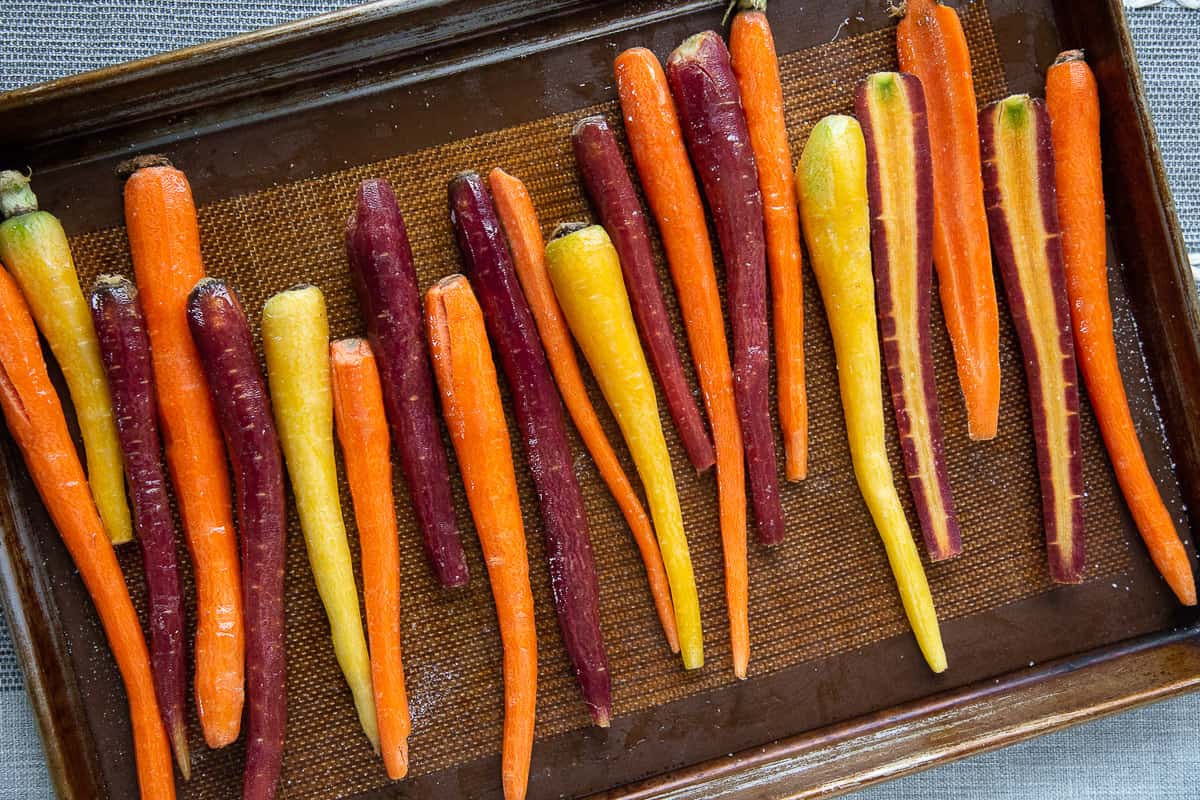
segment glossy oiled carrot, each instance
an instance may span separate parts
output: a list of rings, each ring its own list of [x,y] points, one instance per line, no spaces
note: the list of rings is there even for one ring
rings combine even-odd
[[[136,612],[130,598],[114,552],[99,517],[65,420],[62,406],[48,375],[33,320],[17,285],[7,272],[0,268],[0,404],[7,426],[23,457],[39,493],[91,597],[125,685],[131,717],[138,780],[143,800],[170,800],[176,796],[170,750],[157,699],[148,653]]]
[[[1066,281],[1078,360],[1082,375],[1119,483],[1151,558],[1182,604],[1196,605],[1196,584],[1189,558],[1149,471],[1131,416],[1116,355],[1111,308],[1108,294],[1106,232],[1100,141],[1100,108],[1095,78],[1080,50],[1061,53],[1047,74],[1046,101],[1050,120],[1055,166],[1056,199],[1065,260]]]
[[[91,316],[81,289],[66,234],[57,218],[41,209],[25,175],[15,171],[0,171],[0,257],[20,286],[36,322],[61,368],[76,414],[86,456],[88,478],[93,497],[110,540],[116,545],[133,539],[130,511],[126,499],[123,461],[107,381]]]
[[[195,679],[196,707],[206,744],[214,748],[228,745],[239,737],[244,701],[244,634],[241,578],[233,519],[231,488],[224,446],[207,383],[187,322],[186,310],[188,293],[205,274],[201,259],[197,218],[189,184],[184,174],[162,157],[148,157],[131,164],[135,169],[124,186],[126,227],[137,285],[150,339],[153,369],[167,463],[191,557],[196,590]]]
[[[810,257],[826,309],[837,361],[839,386],[856,481],[884,545],[904,608],[920,649],[933,673],[945,671],[947,663],[931,591],[895,485],[886,447],[881,385],[880,353],[873,290],[865,143],[858,123],[849,116],[829,116],[816,123],[797,165],[796,181],[801,219]]]
[[[570,336],[546,272],[544,254],[545,244],[529,193],[521,181],[497,168],[492,170],[488,178],[498,214],[508,239],[516,273],[535,320],[554,378],[570,415],[629,526],[641,554],[659,619],[672,652],[680,650],[668,583],[659,548],[649,519],[602,428],[585,386]]]
[[[527,789],[535,716],[537,684],[537,642],[523,523],[509,437],[500,398],[497,376],[480,308],[465,277],[457,275],[442,280],[427,293],[425,301],[428,336],[444,413],[488,569],[503,644],[505,709],[502,754],[502,781],[505,800],[523,800]]]
[[[337,433],[341,446],[359,534],[372,678],[381,750],[389,778],[404,778],[408,769],[407,739],[411,726],[401,653],[400,600],[400,567],[390,454],[390,442],[379,374],[372,351],[364,338],[337,340],[330,347],[332,393]]]
[[[602,226],[563,226],[547,247],[546,258],[549,276],[566,319],[593,372],[625,438],[645,488],[670,583],[685,668],[694,669],[703,665],[703,648],[698,596],[670,458],[665,444],[653,386],[647,363],[639,342],[616,251]]]
[[[773,37],[766,13],[767,0],[737,0],[739,11],[734,17],[729,34],[731,61],[740,89],[762,196],[771,293],[775,344],[778,406],[785,450],[786,477],[790,480],[801,480],[806,476],[808,459],[807,400],[805,385],[802,261],[791,152],[788,142],[778,62]]]
[[[715,450],[720,523],[725,571],[725,583],[734,671],[739,676],[745,676],[749,660],[747,536],[747,518],[743,437],[737,411],[725,326],[709,236],[699,192],[688,158],[666,77],[654,53],[644,48],[633,48],[617,56],[615,70],[627,137],[650,208],[659,226],[712,430]]]
[[[999,410],[1000,385],[998,312],[984,204],[976,104],[969,51],[957,11],[932,0],[907,0],[906,11],[896,31],[900,69],[916,75],[924,85],[932,153],[934,220],[933,257],[938,276],[942,307],[955,355],[958,376],[966,407],[969,436],[981,441],[995,437]]]

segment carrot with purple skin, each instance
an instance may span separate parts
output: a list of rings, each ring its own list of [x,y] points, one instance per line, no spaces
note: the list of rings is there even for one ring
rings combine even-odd
[[[245,315],[235,293],[221,281],[205,277],[190,292],[187,308],[188,322],[207,381],[234,475],[238,522],[241,538],[244,615],[246,626],[246,684],[248,699],[246,759],[243,783],[243,800],[269,800],[275,797],[281,770],[287,717],[284,588],[286,529],[283,464],[271,407]]]
[[[662,388],[668,411],[673,420],[689,459],[696,470],[702,473],[714,464],[715,455],[698,406],[688,387],[665,305],[644,214],[615,137],[606,120],[598,115],[579,120],[571,134],[576,162],[601,223],[609,233],[618,254],[636,323],[654,371]]]
[[[751,498],[760,540],[767,545],[781,542],[785,532],[770,411],[770,337],[767,319],[767,277],[763,206],[754,154],[728,50],[719,35],[710,30],[690,37],[671,54],[667,66],[667,76],[678,107],[687,148],[696,167],[714,220],[726,267],[733,350],[734,387],[745,446]]]
[[[498,355],[512,393],[515,412],[540,505],[553,598],[563,639],[584,699],[596,724],[606,728],[611,718],[611,680],[599,619],[599,590],[581,492],[576,480],[563,411],[531,312],[523,296],[492,201],[479,175],[464,172],[450,182],[448,189],[451,220],[461,256],[478,295],[488,332],[497,344]]]
[[[186,680],[182,596],[172,515],[167,494],[167,483],[160,457],[161,444],[156,417],[154,377],[150,357],[150,344],[135,285],[123,276],[103,275],[98,278],[90,296],[91,312],[112,397],[115,420],[131,497],[134,526],[141,546],[149,603],[150,655],[158,704],[183,778],[191,778],[186,728],[185,691]]]
[[[924,94],[919,80],[914,75],[886,72],[869,75],[856,93],[856,111],[866,144],[867,184],[871,221],[871,244],[884,358],[911,493],[931,560],[948,559],[961,552],[961,537],[943,454],[943,438],[933,366],[930,323],[932,268],[932,173]]]
[[[519,179],[496,167],[489,173],[488,181],[499,216],[507,237],[517,275],[537,325],[550,367],[564,403],[602,478],[608,486],[628,525],[642,557],[655,607],[671,651],[679,652],[679,642],[669,584],[660,550],[651,522],[603,429],[586,389],[571,337],[553,290],[545,263],[545,245],[536,213],[527,189]]]
[[[1051,579],[1060,583],[1080,583],[1084,576],[1083,487],[1078,384],[1055,194],[1049,120],[1043,103],[1026,95],[1013,95],[988,107],[980,114],[986,208],[993,246],[1025,361],[1043,505],[1043,519]]]
[[[469,573],[458,532],[449,482],[449,467],[436,415],[433,380],[426,350],[419,291],[405,224],[391,187],[386,180],[372,179],[360,184],[355,211],[346,227],[346,246],[350,269],[372,347],[378,357],[388,418],[400,457],[400,464],[420,528],[427,558],[441,585],[457,588],[468,583]]]

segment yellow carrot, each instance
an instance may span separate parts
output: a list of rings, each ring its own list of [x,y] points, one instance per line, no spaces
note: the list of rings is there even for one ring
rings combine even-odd
[[[335,654],[352,693],[361,725],[376,751],[380,750],[371,672],[348,541],[341,510],[333,442],[333,408],[328,325],[324,297],[315,286],[300,286],[272,296],[263,307],[262,331],[272,405],[317,588],[330,623]]]
[[[125,492],[124,466],[106,377],[90,311],[81,290],[66,235],[58,219],[46,211],[40,211],[27,177],[15,171],[0,172],[0,215],[6,219],[0,226],[0,256],[21,288],[36,323],[50,347],[62,371],[76,414],[84,444],[89,484],[108,538],[116,545],[132,540],[132,523]]]
[[[649,369],[638,338],[616,251],[603,227],[563,226],[546,248],[546,260],[551,282],[566,320],[594,374],[624,436],[644,486],[671,589],[684,667],[692,670],[703,665],[703,647],[698,597],[676,488]]]
[[[802,227],[825,307],[834,343],[845,421],[857,483],[884,544],[908,619],[927,663],[934,672],[943,672],[947,665],[934,605],[921,561],[894,483],[886,447],[881,385],[881,372],[870,246],[870,217],[868,209],[865,144],[859,124],[852,117],[832,116],[822,119],[812,131],[795,171]]]

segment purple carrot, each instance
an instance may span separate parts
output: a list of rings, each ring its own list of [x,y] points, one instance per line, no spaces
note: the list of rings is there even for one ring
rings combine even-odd
[[[596,725],[607,726],[611,717],[611,680],[600,626],[598,584],[581,492],[576,480],[563,409],[530,311],[517,278],[492,200],[478,174],[465,172],[452,180],[449,186],[450,217],[466,270],[476,290],[487,327],[512,394],[518,424],[522,432],[524,448],[539,500],[553,597],[562,636],[585,701]]]
[[[1043,103],[1026,95],[1013,95],[984,109],[980,115],[985,203],[991,240],[1024,357],[1039,471],[1050,578],[1059,583],[1081,583],[1085,567],[1078,383],[1055,190],[1055,178],[1048,117]]]
[[[727,48],[718,33],[706,31],[688,38],[669,56],[667,71],[669,84],[680,113],[682,129],[689,154],[700,176],[705,196],[713,216],[726,270],[733,349],[734,392],[745,443],[749,484],[760,541],[775,545],[784,537],[784,522],[780,497],[770,403],[770,337],[767,316],[767,282],[763,204],[747,124]]]
[[[943,438],[934,373],[930,328],[933,224],[933,178],[925,99],[920,79],[910,74],[885,72],[869,75],[856,93],[856,115],[861,124],[866,146],[867,184],[871,218],[871,245],[884,359],[911,492],[929,555],[934,561],[950,558],[961,552],[961,536],[943,453]]]
[[[208,384],[233,471],[237,500],[237,514],[241,544],[244,613],[246,622],[247,745],[243,789],[243,800],[268,800],[275,798],[281,770],[287,717],[284,591],[286,523],[282,459],[271,407],[244,311],[234,292],[221,281],[205,277],[190,292],[187,308],[188,322]]]
[[[98,278],[90,295],[90,306],[111,395],[118,434],[131,499],[135,528],[140,542],[149,601],[150,654],[155,688],[166,730],[184,779],[190,779],[190,760],[186,732],[185,689],[186,679],[182,595],[173,522],[162,463],[149,339],[134,283],[121,276],[103,275]]]
[[[443,587],[459,587],[468,583],[469,573],[457,526],[449,481],[449,469],[436,411],[433,379],[428,357],[420,294],[406,228],[390,184],[383,179],[364,180],[358,189],[356,210],[346,229],[346,249],[353,281],[367,326],[370,343],[379,363],[386,412],[400,457],[400,465],[419,524],[428,561]]]
[[[572,140],[577,164],[602,226],[607,230],[617,251],[636,323],[654,371],[662,387],[667,406],[689,459],[696,470],[702,473],[715,463],[714,451],[696,400],[689,389],[668,315],[650,241],[649,231],[639,199],[613,132],[602,115],[581,119],[572,130]]]

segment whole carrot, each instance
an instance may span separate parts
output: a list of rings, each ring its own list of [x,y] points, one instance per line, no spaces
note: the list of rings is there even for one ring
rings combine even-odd
[[[734,17],[730,32],[731,63],[739,85],[762,196],[774,326],[778,403],[785,453],[786,477],[793,481],[803,479],[807,474],[808,442],[804,355],[802,258],[791,152],[788,141],[777,55],[766,12],[767,0],[737,0],[738,13]]]
[[[273,412],[315,583],[327,615],[335,656],[351,691],[360,723],[372,746],[378,751],[379,743],[369,655],[363,629],[351,555],[338,492],[333,429],[333,407],[328,346],[329,328],[323,292],[313,285],[300,285],[272,295],[263,306],[261,331]]]
[[[429,342],[444,413],[488,569],[503,646],[503,670],[505,706],[502,758],[502,780],[505,800],[522,800],[526,795],[535,722],[537,683],[537,642],[524,529],[508,432],[500,398],[497,377],[481,311],[465,277],[457,275],[448,277],[429,290],[425,300]]]
[[[562,399],[599,471],[622,512],[641,554],[659,619],[672,652],[680,649],[668,582],[661,554],[649,519],[604,432],[587,392],[571,339],[546,271],[544,254],[545,244],[529,193],[520,180],[497,168],[489,173],[488,180],[498,214],[507,236],[516,272],[538,328],[539,335]]]
[[[1000,387],[998,308],[988,238],[988,223],[984,205],[976,101],[966,40],[957,11],[932,0],[909,0],[896,32],[900,70],[917,75],[925,89],[932,158],[934,224],[933,257],[938,276],[943,312],[954,351],[958,375],[966,407],[969,436],[979,441],[994,438],[998,423]]]
[[[685,378],[663,297],[644,213],[615,137],[604,116],[592,116],[580,120],[571,131],[577,165],[600,221],[610,233],[618,253],[638,329],[663,392],[667,408],[693,467],[702,472],[714,464],[715,457],[702,417]]]
[[[866,150],[860,127],[852,117],[836,115],[823,118],[815,126],[798,161],[796,179],[801,220],[811,262],[826,308],[837,361],[840,393],[856,481],[885,548],[907,618],[927,664],[935,674],[945,671],[947,662],[930,588],[895,486],[886,446],[882,398],[880,355],[872,276]]]
[[[1046,103],[1050,120],[1055,166],[1056,197],[1065,260],[1066,282],[1079,365],[1113,466],[1132,515],[1154,563],[1183,605],[1196,605],[1196,585],[1189,558],[1150,473],[1130,413],[1116,355],[1107,282],[1106,229],[1100,143],[1100,107],[1095,79],[1080,50],[1061,53],[1046,75]]]
[[[567,320],[624,435],[646,491],[671,586],[684,667],[695,670],[703,665],[703,642],[697,590],[670,459],[663,436],[653,385],[637,335],[616,252],[604,229],[600,226],[562,225],[547,247],[546,258],[550,279]]]
[[[460,253],[478,293],[489,333],[500,347],[499,358],[513,396],[514,409],[539,501],[552,591],[559,628],[585,703],[596,725],[606,728],[611,718],[611,680],[599,617],[599,589],[582,496],[575,476],[562,408],[530,310],[519,286],[493,204],[479,175],[465,172],[453,178],[448,187],[450,214]]]
[[[385,405],[404,477],[421,532],[427,559],[441,585],[450,588],[466,585],[469,574],[456,523],[449,480],[449,467],[436,416],[433,381],[422,336],[421,301],[407,230],[390,183],[373,178],[360,184],[355,210],[346,227],[346,248],[350,269],[372,347],[379,360]]]
[[[363,338],[337,340],[330,347],[332,397],[338,438],[340,442],[360,541],[372,680],[381,749],[387,773],[394,780],[405,777],[408,769],[407,738],[411,729],[401,652],[400,603],[400,564],[390,456],[390,441],[375,357]]]
[[[209,385],[235,476],[242,550],[246,628],[246,679],[248,694],[246,761],[243,780],[243,800],[272,800],[276,795],[282,764],[287,717],[284,587],[286,529],[283,464],[271,407],[244,311],[234,292],[221,281],[205,277],[190,292],[186,316]]]
[[[173,523],[165,476],[160,459],[161,444],[158,429],[149,341],[135,286],[125,277],[105,275],[99,277],[90,295],[90,307],[109,384],[133,508],[134,521],[142,551],[149,602],[150,653],[157,696],[176,759],[185,779],[190,777],[185,708],[185,651],[182,598]]]
[[[38,202],[29,185],[29,178],[16,171],[0,171],[0,257],[20,286],[36,322],[61,368],[74,407],[83,440],[91,491],[107,533],[114,545],[132,540],[131,520],[125,492],[124,469],[109,391],[93,324],[76,273],[68,240],[60,222],[52,214],[38,209]]]
[[[64,416],[62,405],[48,376],[34,323],[21,292],[8,272],[0,268],[0,404],[7,426],[23,457],[46,508],[72,558],[95,607],[123,681],[129,704],[140,793],[143,800],[170,800],[175,797],[171,754],[157,699],[149,657],[136,612],[130,598],[113,549],[100,520]]]
[[[748,569],[746,551],[745,451],[735,398],[733,378],[712,251],[700,195],[688,158],[665,75],[654,53],[644,48],[633,48],[618,55],[615,71],[628,140],[650,208],[660,229],[711,426],[715,449],[720,522],[734,674],[745,677],[749,658],[748,601]]]
[[[775,446],[770,413],[770,336],[767,314],[766,250],[762,197],[759,189],[757,168],[739,92],[725,44],[716,32],[706,31],[690,37],[672,53],[667,65],[668,80],[679,110],[684,138],[700,177],[713,217],[726,267],[730,321],[733,338],[734,391],[745,444],[750,490],[759,538],[765,545],[781,542],[785,528],[778,483]]]
[[[187,323],[187,297],[193,286],[204,277],[196,213],[187,177],[159,155],[134,160],[124,190],[126,228],[142,308],[146,321],[166,458],[192,562],[196,590],[195,687],[196,708],[207,746],[217,749],[238,739],[244,704],[244,636],[241,579],[226,454],[208,385]]]

